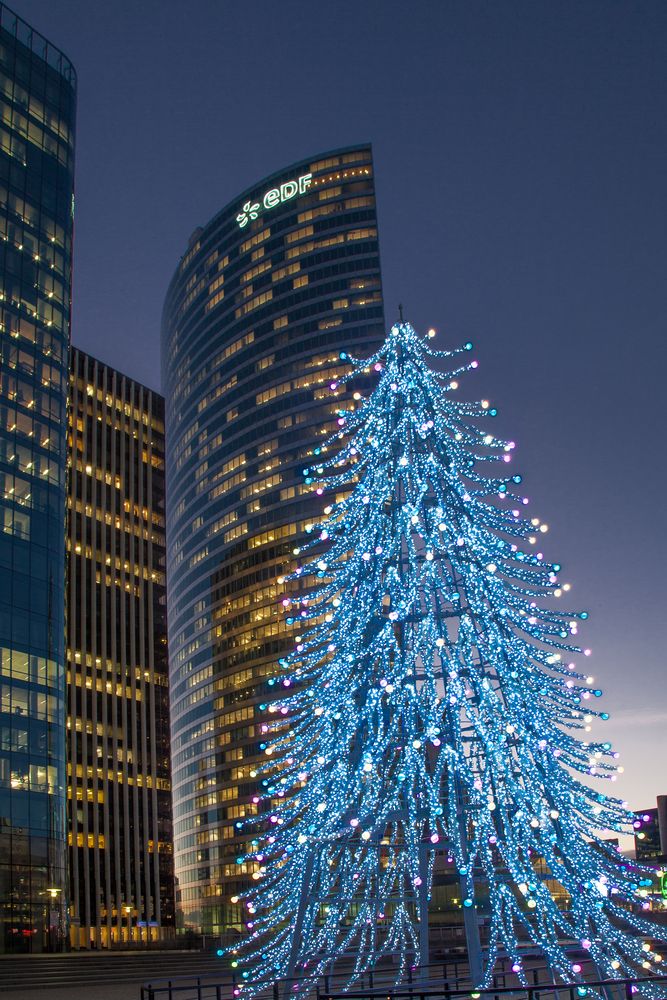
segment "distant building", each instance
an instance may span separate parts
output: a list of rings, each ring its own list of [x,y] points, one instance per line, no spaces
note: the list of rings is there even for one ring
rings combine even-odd
[[[68,685],[68,778],[71,902],[71,943],[74,948],[101,947],[163,938],[174,932],[174,895],[170,781],[164,527],[164,398],[75,348],[71,364],[70,450],[71,460],[68,507],[67,681]]]
[[[194,234],[170,284],[163,315],[163,383],[167,402],[168,572],[175,852],[182,918],[185,926],[211,933],[240,927],[244,917],[233,897],[250,882],[254,865],[236,863],[248,839],[239,829],[242,817],[256,814],[260,782],[254,767],[263,756],[262,723],[268,721],[267,702],[277,695],[278,660],[293,645],[295,629],[286,624],[280,603],[284,587],[279,578],[290,568],[308,522],[321,515],[322,503],[302,477],[315,443],[336,430],[339,407],[354,406],[353,393],[368,384],[342,386],[335,394],[329,386],[346,368],[340,351],[367,357],[383,343],[385,332],[372,154],[368,144],[327,153],[291,165],[246,189]]]
[[[4,5],[0,3],[0,952],[61,951],[67,943],[64,596],[66,469],[66,403],[68,391],[76,81],[74,69],[66,57]]]
[[[663,862],[667,859],[667,796],[662,795],[657,797],[657,806],[649,809],[638,811],[634,823],[635,854],[637,861],[642,863]]]

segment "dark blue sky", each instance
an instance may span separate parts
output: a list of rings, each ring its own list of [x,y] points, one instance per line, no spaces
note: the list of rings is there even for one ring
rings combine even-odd
[[[573,585],[573,604],[592,612],[582,638],[594,650],[591,665],[613,720],[600,728],[619,748],[627,772],[615,787],[636,807],[646,807],[667,788],[665,447],[667,268],[667,4],[663,2],[412,0],[328,0],[261,2],[233,0],[14,0],[18,12],[70,56],[78,70],[79,92],[73,341],[153,387],[159,387],[159,324],[165,289],[192,230],[257,179],[301,157],[370,138],[374,145],[385,296],[390,321],[400,300],[416,327],[437,326],[439,347],[473,339],[481,368],[468,377],[467,391],[498,403],[500,428],[517,442],[517,457],[535,513],[552,525],[543,550],[563,563]]]

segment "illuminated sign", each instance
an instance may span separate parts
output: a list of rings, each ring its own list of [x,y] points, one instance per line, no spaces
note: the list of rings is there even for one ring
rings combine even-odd
[[[270,209],[299,195],[303,194],[310,187],[312,180],[312,173],[299,176],[296,180],[290,180],[275,188],[269,189],[262,197],[260,201],[255,202],[248,200],[243,206],[236,218],[239,228],[244,228],[250,221],[255,220],[262,211]]]

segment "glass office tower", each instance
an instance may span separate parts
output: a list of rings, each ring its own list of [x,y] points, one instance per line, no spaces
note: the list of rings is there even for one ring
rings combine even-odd
[[[366,145],[329,153],[289,166],[245,191],[194,234],[169,287],[163,318],[163,386],[166,398],[167,454],[167,565],[175,853],[178,906],[184,926],[217,934],[239,925],[240,911],[230,900],[252,875],[252,867],[235,863],[245,841],[235,823],[257,811],[255,763],[261,757],[262,727],[279,657],[293,644],[293,633],[282,616],[280,578],[288,569],[305,524],[321,513],[322,501],[303,485],[302,470],[314,445],[335,428],[335,412],[358,385],[333,395],[328,385],[341,371],[340,351],[372,352],[385,337],[372,158]]]
[[[67,58],[4,6],[0,5],[0,686],[0,952],[59,950],[65,946],[67,902],[65,796],[64,538],[66,485],[66,412],[70,310],[74,151],[75,73]]]
[[[74,948],[100,948],[167,939],[174,934],[174,894],[170,779],[164,516],[164,398],[76,348],[71,352],[71,398],[69,420],[71,460],[68,503],[67,681],[68,685],[68,789],[71,901],[71,943]]]

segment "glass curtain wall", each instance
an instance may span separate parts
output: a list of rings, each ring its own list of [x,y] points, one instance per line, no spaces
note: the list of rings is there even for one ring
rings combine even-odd
[[[182,927],[213,934],[234,933],[242,918],[235,897],[253,875],[252,866],[236,864],[247,840],[240,823],[257,811],[257,761],[263,757],[262,730],[275,689],[278,660],[293,642],[294,630],[284,623],[282,580],[308,523],[321,513],[322,501],[304,483],[302,472],[315,445],[336,428],[337,409],[352,402],[356,384],[333,393],[329,386],[345,368],[339,352],[370,353],[385,337],[372,155],[368,145],[327,153],[290,166],[249,188],[194,234],[168,290],[163,319],[163,362],[167,436],[167,570],[177,906]]]
[[[66,441],[73,201],[75,74],[67,58],[4,6],[0,4],[0,952],[55,951],[65,947],[67,935],[64,612]]]

